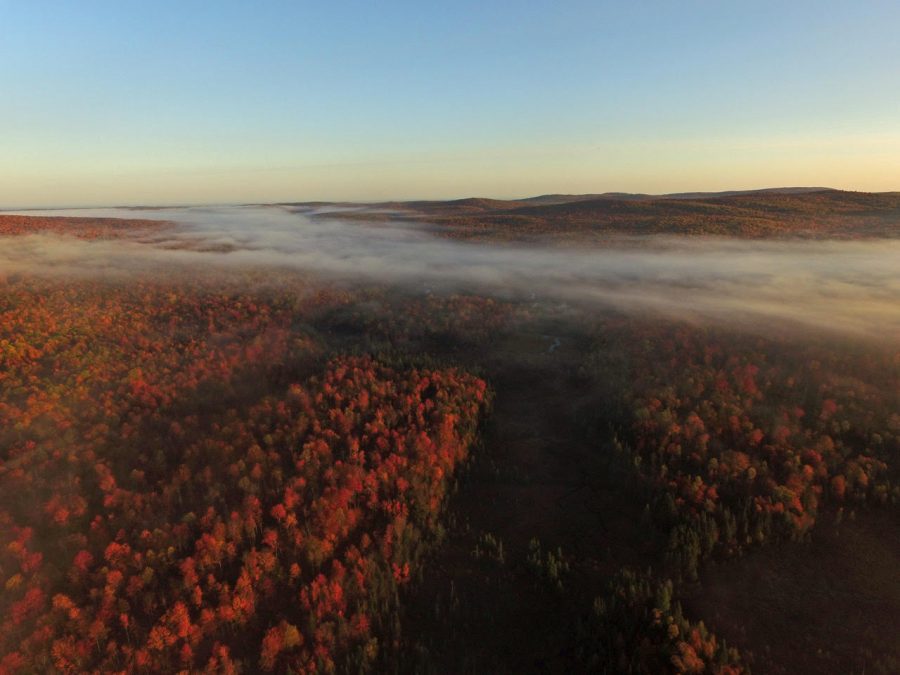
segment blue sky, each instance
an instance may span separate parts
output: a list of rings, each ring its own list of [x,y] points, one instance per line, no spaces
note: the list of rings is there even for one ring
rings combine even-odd
[[[446,198],[473,195],[509,197],[555,192],[718,190],[783,185],[820,185],[869,190],[900,190],[900,2],[450,2],[169,2],[0,0],[0,207],[330,199]]]

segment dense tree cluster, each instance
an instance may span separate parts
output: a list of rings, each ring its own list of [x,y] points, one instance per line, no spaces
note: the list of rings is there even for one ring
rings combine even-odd
[[[700,564],[709,557],[728,557],[771,540],[806,539],[825,508],[838,517],[861,507],[900,504],[900,355],[895,346],[770,336],[765,338],[729,330],[692,325],[628,320],[605,325],[590,370],[596,377],[615,380],[609,388],[620,412],[605,417],[617,434],[614,444],[627,472],[636,479],[637,496],[648,501],[643,527],[659,533],[660,568],[666,573],[637,575],[624,568],[597,600],[583,650],[597,667],[629,672],[736,672],[744,668],[736,650],[727,650],[701,625],[688,622],[674,598],[672,581],[697,581]]]
[[[729,648],[705,627],[702,621],[694,623],[684,617],[680,604],[673,599],[672,581],[658,582],[651,575],[638,573],[625,569],[609,581],[607,592],[596,600],[593,610],[584,627],[584,664],[594,669],[627,673],[707,673],[721,675],[735,675],[745,671],[739,653]]]
[[[0,236],[10,236],[40,233],[62,234],[82,239],[115,239],[133,235],[135,230],[144,231],[153,231],[168,226],[165,222],[156,220],[74,217],[49,217],[0,214]]]
[[[652,488],[654,519],[670,532],[669,557],[690,578],[695,577],[699,560],[714,552],[730,554],[772,538],[802,538],[813,526],[823,502],[836,507],[900,502],[896,460],[900,454],[900,355],[889,349],[826,346],[724,333],[704,328],[653,325],[630,332],[626,341],[630,369],[624,397],[632,421],[623,434],[635,467]]]
[[[343,663],[370,664],[379,653],[377,626],[439,526],[437,517],[456,466],[465,459],[488,395],[483,381],[453,370],[394,370],[364,357],[336,358],[321,373],[297,384],[279,385],[278,369],[315,345],[294,327],[302,301],[271,302],[227,292],[144,283],[117,286],[86,282],[66,286],[30,280],[8,285],[0,298],[0,430],[0,671],[178,671],[331,670]],[[323,299],[312,293],[303,302],[317,304]]]
[[[370,340],[388,344],[392,349],[404,351],[423,348],[439,353],[484,344],[499,332],[517,312],[511,304],[483,296],[470,294],[400,294],[391,297],[370,288],[362,299],[368,301],[337,307],[324,318],[323,323],[335,332],[355,332]]]

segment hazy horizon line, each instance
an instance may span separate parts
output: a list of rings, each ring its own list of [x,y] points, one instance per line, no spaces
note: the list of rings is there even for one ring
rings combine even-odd
[[[50,206],[0,206],[0,214],[27,211],[57,211],[83,209],[169,209],[198,207],[279,205],[302,204],[338,204],[371,205],[401,202],[450,202],[471,199],[486,199],[500,201],[522,201],[544,197],[557,196],[641,196],[661,198],[684,195],[714,196],[747,193],[758,193],[791,190],[805,190],[809,192],[830,191],[864,194],[897,194],[900,189],[872,191],[868,190],[856,190],[823,186],[784,185],[759,188],[737,188],[721,190],[706,190],[702,189],[660,193],[623,191],[612,190],[601,192],[548,192],[518,197],[500,197],[471,194],[447,198],[418,197],[380,199],[288,199],[272,201],[242,201],[212,202],[208,201],[169,203],[99,203],[65,204]]]

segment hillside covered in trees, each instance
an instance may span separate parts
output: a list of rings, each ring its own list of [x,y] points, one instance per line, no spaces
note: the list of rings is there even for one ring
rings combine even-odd
[[[749,238],[780,237],[821,238],[900,237],[897,225],[900,214],[900,193],[868,193],[811,188],[788,190],[781,189],[726,193],[704,193],[654,196],[612,193],[601,195],[550,195],[514,201],[473,198],[441,202],[395,202],[372,205],[371,209],[337,210],[323,217],[365,218],[390,217],[431,223],[441,226],[443,235],[462,239],[517,240],[600,239],[614,235],[710,235]]]

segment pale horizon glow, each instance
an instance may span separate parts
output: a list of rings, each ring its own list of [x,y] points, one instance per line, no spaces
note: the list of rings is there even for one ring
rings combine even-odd
[[[419,3],[340,3],[339,8],[298,3],[110,2],[38,4],[0,0],[0,57],[5,66],[0,72],[0,209],[296,201],[368,201],[484,197],[511,198],[557,193],[712,191],[787,186],[818,186],[867,191],[900,191],[900,43],[895,37],[900,11],[897,3],[767,2],[744,4],[695,2],[456,3],[432,8]]]

